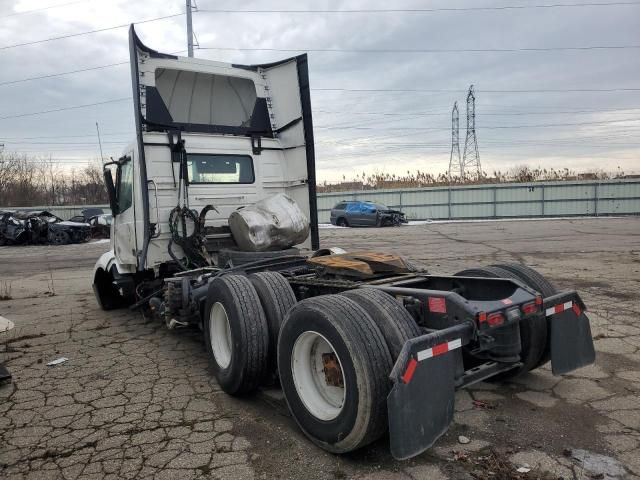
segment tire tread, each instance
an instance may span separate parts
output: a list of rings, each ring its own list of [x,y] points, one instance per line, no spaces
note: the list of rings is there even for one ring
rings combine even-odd
[[[233,394],[240,394],[247,393],[255,389],[261,382],[266,374],[268,339],[268,332],[266,319],[257,294],[252,284],[246,277],[238,275],[225,275],[214,280],[210,285],[210,289],[226,290],[233,302],[233,307],[238,311],[238,319],[241,335],[241,339],[244,343],[241,349],[244,353],[245,363],[241,378],[228,393]]]
[[[421,335],[422,333],[418,325],[404,307],[399,304],[391,295],[380,290],[372,288],[362,288],[348,291],[342,294],[344,296],[353,300],[369,313],[381,332],[389,349],[393,361],[395,361],[400,353],[402,347],[407,340]]]

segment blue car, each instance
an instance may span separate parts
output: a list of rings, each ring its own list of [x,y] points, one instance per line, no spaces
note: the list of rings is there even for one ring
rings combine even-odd
[[[341,201],[331,210],[330,219],[331,224],[344,227],[371,227],[398,226],[407,221],[404,213],[398,210],[390,209],[385,205],[368,201]]]

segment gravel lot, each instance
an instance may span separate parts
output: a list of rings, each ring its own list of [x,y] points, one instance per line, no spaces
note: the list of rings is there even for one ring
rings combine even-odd
[[[97,257],[109,248],[107,243],[46,247],[0,247],[0,295],[12,297],[0,302],[0,314],[15,322],[16,329],[0,338],[0,355],[15,376],[12,384],[0,386],[0,477],[13,479],[32,478],[168,478],[269,479],[273,478],[430,480],[469,478],[619,479],[640,477],[640,308],[637,300],[640,289],[640,218],[623,218],[432,224],[382,229],[322,229],[322,246],[381,250],[405,255],[438,273],[453,273],[466,267],[506,261],[523,262],[539,270],[559,286],[578,290],[587,304],[598,354],[596,364],[564,377],[554,377],[544,368],[505,385],[484,383],[457,393],[455,421],[448,433],[431,450],[405,463],[392,460],[386,438],[354,454],[337,457],[317,449],[299,432],[275,391],[238,399],[223,394],[211,376],[199,331],[167,331],[161,324],[125,310],[107,313],[98,309],[91,290],[91,270]],[[64,355],[69,361],[49,368],[46,363]],[[467,444],[458,443],[460,434],[472,440]],[[532,469],[529,473],[516,473],[518,466]]]

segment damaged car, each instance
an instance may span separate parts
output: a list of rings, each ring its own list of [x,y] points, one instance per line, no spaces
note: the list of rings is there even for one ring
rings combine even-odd
[[[70,222],[86,223],[90,225],[91,231],[91,237],[95,239],[102,238],[110,238],[110,231],[112,220],[112,214],[106,214],[102,208],[88,208],[83,210],[82,210],[80,215],[76,215],[69,219]]]
[[[86,242],[91,238],[91,228],[89,224],[77,222],[65,221],[47,211],[4,211],[0,217],[0,245],[49,244],[57,245]]]
[[[391,209],[385,205],[368,201],[355,201],[343,201],[339,203],[331,210],[330,219],[331,224],[343,227],[373,227],[398,226],[404,223],[408,223],[405,214],[399,210]]]

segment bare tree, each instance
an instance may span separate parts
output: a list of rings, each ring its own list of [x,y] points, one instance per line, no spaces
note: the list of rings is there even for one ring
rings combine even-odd
[[[95,204],[107,203],[108,199],[102,180],[101,170],[97,162],[79,170],[67,170],[51,158],[31,157],[23,154],[7,152],[0,152],[0,206],[7,207],[27,207],[41,205]]]

